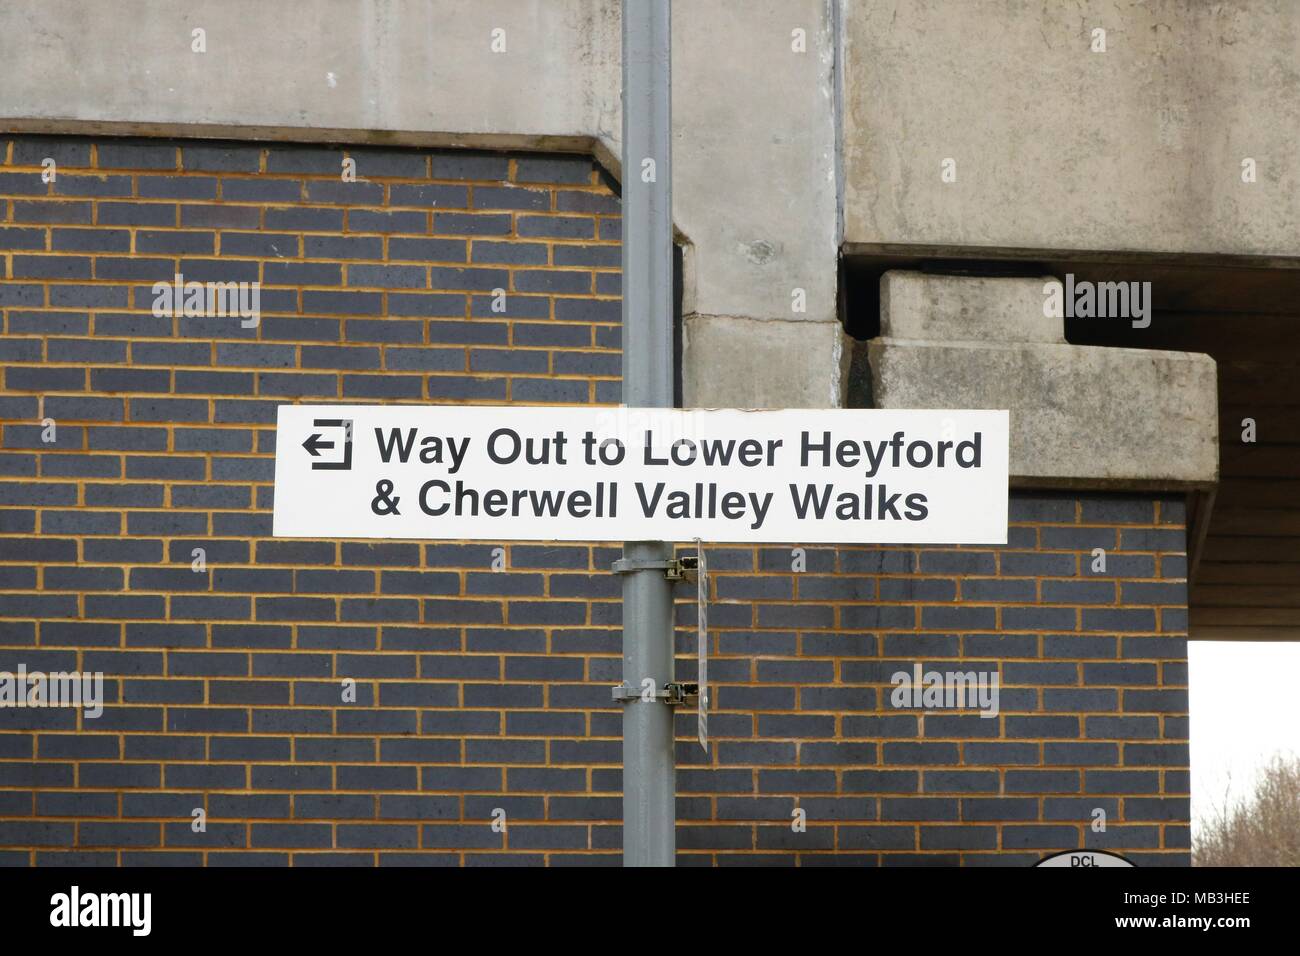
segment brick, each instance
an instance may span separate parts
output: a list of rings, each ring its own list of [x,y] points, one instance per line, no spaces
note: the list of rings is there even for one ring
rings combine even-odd
[[[516,167],[514,179],[518,182],[526,182],[578,184],[589,184],[596,168],[590,156],[582,155],[565,155],[553,154],[546,156],[522,156],[515,161]]]
[[[1119,751],[1116,745],[1107,743],[1077,742],[1047,742],[1044,747],[1044,764],[1049,765],[1080,766],[1116,766],[1119,762]]]
[[[595,220],[585,216],[545,216],[520,214],[517,221],[517,232],[522,237],[531,237],[565,239],[593,239],[595,231]]]
[[[257,373],[257,393],[264,396],[301,397],[313,396],[328,397],[335,397],[337,393],[337,377],[331,374]]]
[[[49,188],[38,174],[26,173],[0,173],[0,195],[21,196],[39,196],[48,195]],[[55,188],[59,187],[62,182],[55,182]]]
[[[510,233],[512,226],[510,214],[472,213],[452,213],[436,212],[433,217],[433,232],[438,235],[451,236],[506,235]]]
[[[1113,711],[1117,709],[1118,692],[1112,689],[1092,688],[1046,688],[1043,693],[1043,705],[1047,711],[1069,711],[1073,712],[1092,711]]]
[[[346,598],[341,601],[340,610],[340,619],[344,621],[411,622],[419,620],[420,609],[419,602],[415,600],[380,599],[368,598]]]
[[[155,176],[140,175],[136,177],[137,195],[142,198],[195,199],[216,200],[219,182],[216,177],[191,175],[187,176],[160,175]]]
[[[563,212],[573,212],[595,214],[606,216],[618,216],[621,212],[621,204],[617,196],[588,191],[566,190],[558,190],[557,195],[557,210]],[[621,231],[617,229],[618,221],[602,220],[601,238],[605,240],[612,239],[617,240],[621,238]],[[616,226],[611,230],[605,230],[610,225]]]
[[[395,184],[390,187],[390,206],[401,206],[428,207],[442,209],[463,209],[469,206],[469,192],[467,187],[441,184],[420,184]]]
[[[168,316],[159,316],[136,314],[106,314],[102,312],[96,317],[95,334],[102,336],[171,336],[173,319]],[[78,302],[82,305],[99,306],[118,304],[126,306],[125,297],[126,290],[122,289],[123,301],[119,303],[101,302]],[[77,287],[80,288],[97,288],[99,292],[111,291],[102,287]],[[51,288],[52,297],[57,289]],[[59,289],[67,289],[72,287],[63,286]]]
[[[343,230],[344,210],[338,209],[295,207],[272,207],[265,210],[264,218],[265,228],[274,230],[326,232],[335,232]]]
[[[313,203],[348,205],[377,205],[383,202],[384,190],[382,184],[366,182],[359,179],[354,181],[332,180],[309,180],[306,184],[306,198],[308,202]]]
[[[47,792],[36,794],[35,811],[37,816],[69,817],[116,817],[118,813],[118,799],[116,794],[103,793]],[[31,794],[22,794],[26,798],[27,810],[23,811],[23,816],[31,813]]]
[[[1116,599],[1116,588],[1114,583],[1109,581],[1042,581],[1042,599],[1044,603],[1075,604],[1114,604]]]
[[[44,589],[49,590],[121,590],[124,576],[121,568],[94,567],[51,567],[46,569],[44,576]]]
[[[922,629],[993,630],[996,622],[996,609],[991,607],[986,608],[976,607],[922,607],[921,618]]]
[[[178,158],[178,149],[170,145],[154,144],[149,142],[113,141],[101,141],[97,145],[98,165],[100,169],[138,169],[153,170],[177,168]]]
[[[471,245],[471,262],[486,264],[545,265],[549,263],[550,254],[546,243],[525,243],[514,241],[475,240]]]
[[[608,376],[613,377],[621,377],[621,357],[616,355],[588,352],[554,352],[552,363],[553,371],[558,375],[576,375],[586,377]]]
[[[1186,712],[1188,708],[1188,693],[1187,689],[1151,690],[1128,689],[1124,691],[1124,712]]]
[[[260,170],[261,151],[259,147],[242,145],[230,146],[213,146],[183,145],[181,151],[181,165],[186,171],[195,170],[229,172],[256,173]]]
[[[1077,841],[1077,829],[1073,827],[1042,825],[1009,825],[1002,828],[1002,844],[1004,848],[1013,849],[1028,848],[1054,850],[1064,846],[1074,846]]]
[[[545,296],[516,294],[501,296],[494,294],[471,296],[471,316],[475,318],[514,318],[534,320],[551,320],[551,299]]]
[[[211,255],[215,249],[215,234],[211,232],[168,230],[141,230],[136,233],[136,251],[145,253],[200,254]]]
[[[527,293],[564,294],[585,294],[593,291],[593,277],[591,272],[566,269],[567,270],[521,269],[513,274],[514,290]]]
[[[10,476],[33,477],[37,474],[37,458],[33,455],[0,454],[0,475]]]
[[[56,256],[26,255],[14,254],[11,259],[10,276],[15,279],[53,279],[57,280],[88,279],[92,278],[91,261],[89,257],[61,255]]]
[[[12,339],[5,341],[0,341],[0,361],[15,363],[36,363],[42,360],[42,344],[40,340]],[[54,340],[53,347],[56,352],[60,349],[60,340]],[[62,359],[51,356],[50,361],[68,361],[68,359]]]
[[[1080,502],[1082,522],[1086,524],[1142,524],[1149,525],[1154,522],[1154,502],[1149,499],[1123,498],[1108,497],[1098,498],[1083,497]]]
[[[474,208],[491,210],[495,209],[528,210],[534,211],[549,209],[551,205],[551,196],[549,191],[505,186],[476,186],[473,191],[472,199]]]
[[[1092,663],[1084,665],[1084,682],[1088,684],[1152,685],[1156,683],[1156,668],[1154,664],[1131,663]]]
[[[81,391],[85,389],[86,374],[83,369],[73,368],[23,368],[11,367],[5,371],[4,383],[7,389],[18,391],[34,391],[38,392],[57,391]]]
[[[63,196],[104,196],[125,197],[132,195],[132,181],[130,176],[112,175],[78,175],[64,173],[53,184],[53,194]],[[0,177],[0,191],[16,194],[45,195],[45,189],[39,178],[33,177],[38,188],[26,189],[13,188],[16,184],[4,184],[5,177]]]
[[[1084,609],[1082,613],[1082,627],[1083,631],[1130,632],[1154,632],[1156,628],[1154,611],[1145,609],[1126,608],[1122,609]]]
[[[0,396],[0,416],[11,422],[27,418],[38,418],[40,406],[38,398],[31,396]]]
[[[1005,772],[1004,789],[1005,793],[1078,793],[1080,772],[1076,770],[1009,770]]]
[[[1045,657],[1115,658],[1116,654],[1117,638],[1098,634],[1096,635],[1043,635],[1043,653]]]
[[[75,617],[77,613],[75,597],[60,595],[26,594],[0,594],[0,615],[7,617]]]
[[[877,763],[877,749],[875,744],[855,743],[828,743],[812,742],[801,745],[799,752],[799,764],[806,766],[826,765],[838,767]]]
[[[250,846],[257,847],[288,848],[328,848],[333,845],[332,828],[326,824],[300,823],[252,823],[250,827]]]
[[[161,203],[157,202],[141,203],[126,201],[117,202],[98,202],[97,207],[97,220],[100,225],[133,226],[173,227],[178,223],[178,206],[174,203]],[[90,220],[66,219],[60,221],[71,222],[86,222]],[[167,251],[156,247],[153,251]],[[138,251],[149,251],[138,246]],[[162,240],[158,243],[164,246],[166,241]],[[163,234],[154,232],[155,236]]]
[[[380,265],[349,265],[347,272],[347,285],[352,286],[410,289],[427,288],[429,284],[428,273],[424,267],[416,266]]]
[[[21,201],[16,199],[12,204],[13,208],[12,221],[16,223],[91,224],[92,220],[92,208],[90,202],[75,202],[40,200]],[[101,218],[100,223],[106,223],[110,220]]]
[[[511,394],[513,401],[543,403],[557,402],[566,403],[587,403],[588,383],[579,381],[558,381],[551,379],[513,379]]]
[[[412,211],[384,211],[349,209],[347,222],[349,232],[376,232],[388,234],[399,233],[412,233],[419,234],[427,232],[428,214],[424,212]]]
[[[1115,549],[1117,542],[1117,531],[1113,528],[1065,528],[1043,527],[1040,531],[1040,539],[1043,548],[1049,550],[1077,550],[1091,552],[1094,548]]]
[[[82,647],[110,647],[120,644],[121,628],[119,624],[101,621],[91,622],[63,622],[47,621],[42,624],[41,631],[42,643],[46,646],[68,645]]]
[[[368,375],[344,375],[342,387],[343,395],[350,398],[378,398],[417,399],[423,396],[423,379],[418,376]]]
[[[223,178],[221,186],[222,199],[229,202],[263,202],[274,203],[293,202],[301,199],[304,191],[304,184],[301,180],[278,179],[259,180],[232,178]]]
[[[40,307],[45,304],[45,291],[42,286],[33,284],[6,284],[0,286],[0,305],[9,308],[16,306],[29,306]]]
[[[1156,739],[1159,735],[1159,720],[1155,717],[1124,717],[1090,716],[1086,720],[1086,735],[1091,738],[1118,738],[1131,740],[1136,739]]]
[[[920,555],[919,569],[924,573],[951,574],[955,573],[966,574],[993,574],[995,569],[995,559],[993,554],[988,552],[960,551],[923,551]]]
[[[1081,570],[1086,575],[1105,575],[1118,578],[1133,578],[1156,577],[1156,558],[1152,555],[1140,555],[1124,554],[1112,552],[1106,556],[1106,571],[1093,571],[1093,561],[1085,555],[1081,562]]]
[[[1166,583],[1142,582],[1123,582],[1121,586],[1121,603],[1128,605],[1166,605],[1185,606],[1188,602],[1188,589],[1185,581]]]
[[[56,137],[24,136],[14,140],[12,161],[15,165],[30,166],[39,166],[45,158],[54,158],[59,167],[87,168],[90,166],[91,142],[87,140],[60,136]],[[0,153],[4,148],[0,146]]]
[[[1079,668],[1077,664],[1072,662],[1048,663],[1018,663],[1008,662],[1003,664],[1003,685],[1022,684],[1038,685],[1043,684],[1058,684],[1073,685],[1078,683]]]
[[[1120,549],[1124,551],[1151,551],[1180,553],[1186,551],[1186,535],[1184,530],[1180,528],[1176,530],[1154,529],[1126,529],[1121,532]]]

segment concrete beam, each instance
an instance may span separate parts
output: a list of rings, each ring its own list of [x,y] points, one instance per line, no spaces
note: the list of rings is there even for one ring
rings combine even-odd
[[[1292,0],[1163,0],[1141,3],[1083,0],[1067,3],[1014,0],[844,0],[844,94],[845,241],[852,252],[906,244],[942,249],[1012,249],[1029,258],[1044,250],[1110,250],[1128,252],[1300,257],[1300,155],[1294,147],[1300,121],[1300,6]],[[1244,183],[1242,162],[1255,160],[1256,182]],[[955,181],[942,180],[941,162],[954,161]],[[1095,30],[1105,30],[1105,52],[1094,52]]]

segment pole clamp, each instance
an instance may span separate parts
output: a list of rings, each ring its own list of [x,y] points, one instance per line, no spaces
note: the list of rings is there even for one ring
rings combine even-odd
[[[668,581],[693,580],[698,570],[699,558],[695,555],[660,560],[649,560],[621,558],[612,563],[612,571],[616,574],[628,574],[643,570],[663,570]]]
[[[654,691],[653,699],[661,701],[669,706],[678,706],[697,702],[699,697],[699,683],[669,682],[662,689]],[[645,699],[646,695],[625,682],[612,688],[612,699],[617,702],[626,703]]]

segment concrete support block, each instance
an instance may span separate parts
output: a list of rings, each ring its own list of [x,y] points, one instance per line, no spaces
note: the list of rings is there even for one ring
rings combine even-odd
[[[1009,409],[1011,414],[1011,477],[1020,486],[1171,488],[1207,486],[1218,480],[1216,365],[1208,356],[1183,352],[1075,346],[1064,342],[1063,319],[1044,316],[1045,284],[1055,279],[950,276],[891,270],[881,279],[882,337],[866,343],[873,405],[879,408],[934,408]]]
[[[966,278],[902,271],[889,271],[881,279],[881,333],[884,337],[926,341],[1022,342],[1065,344],[1063,319],[1044,317],[1044,283],[1061,284],[1055,277],[1030,278]]]
[[[1218,478],[1218,427],[1215,362],[1207,356],[1189,353],[1032,343],[926,343],[883,338],[867,343],[876,408],[932,408],[1009,409],[1011,426],[1010,470],[1017,486],[1174,489],[1211,486]]]
[[[838,322],[756,320],[742,317],[693,314],[685,317],[683,386],[685,407],[798,408],[832,408],[843,407],[851,343]]]

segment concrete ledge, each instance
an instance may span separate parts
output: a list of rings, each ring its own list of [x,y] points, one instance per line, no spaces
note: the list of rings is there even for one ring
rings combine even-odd
[[[757,320],[739,317],[693,314],[684,318],[683,398],[685,407],[794,408],[843,408],[851,344],[839,322]]]
[[[1011,421],[1011,476],[1018,487],[1144,488],[1178,490],[1211,486],[1218,480],[1218,421],[1215,362],[1207,356],[1189,353],[1032,343],[1019,344],[931,343],[882,338],[867,342],[875,408],[1009,408]]]

